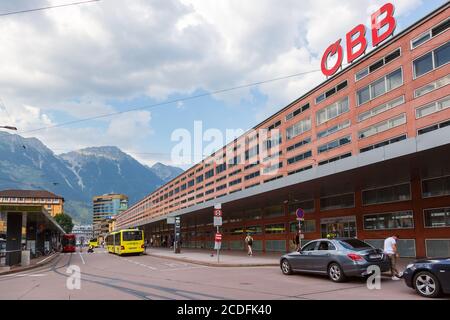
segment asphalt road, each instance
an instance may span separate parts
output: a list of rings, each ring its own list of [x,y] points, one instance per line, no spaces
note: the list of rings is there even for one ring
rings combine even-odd
[[[0,290],[0,299],[145,299],[149,300],[170,299],[248,299],[252,300],[303,299],[408,299],[422,299],[406,286],[402,281],[393,281],[388,278],[382,278],[380,290],[368,290],[365,281],[353,280],[346,283],[336,284],[324,277],[305,275],[284,276],[278,267],[253,267],[249,268],[221,267],[209,267],[148,256],[137,256],[119,257],[98,249],[93,254],[84,253],[62,254],[49,264],[31,271],[0,276],[0,287],[8,290]],[[81,274],[80,288],[70,290],[67,284],[71,287],[77,284],[73,274],[67,271],[79,267]]]

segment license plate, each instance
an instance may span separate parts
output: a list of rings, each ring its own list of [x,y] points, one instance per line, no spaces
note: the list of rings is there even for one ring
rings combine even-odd
[[[374,259],[378,259],[382,258],[382,255],[380,254],[376,254],[374,255],[370,255],[369,258]]]
[[[129,247],[130,250],[135,250],[137,248],[135,247]]]

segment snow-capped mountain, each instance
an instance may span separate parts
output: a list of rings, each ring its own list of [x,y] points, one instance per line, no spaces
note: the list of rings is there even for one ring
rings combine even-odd
[[[129,203],[132,204],[181,173],[182,169],[163,165],[159,163],[150,168],[138,162],[131,156],[112,146],[87,148],[59,155],[55,154],[40,141],[35,138],[25,138],[0,131],[0,189],[45,189],[64,197],[66,201],[66,210],[77,222],[86,223],[91,223],[91,202],[93,196],[112,192],[126,194],[129,198]]]

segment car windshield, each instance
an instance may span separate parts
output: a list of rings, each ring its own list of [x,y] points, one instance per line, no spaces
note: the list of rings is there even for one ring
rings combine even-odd
[[[340,240],[339,242],[344,248],[352,250],[361,250],[372,249],[373,247],[369,244],[360,240],[356,239],[347,239],[345,240]]]

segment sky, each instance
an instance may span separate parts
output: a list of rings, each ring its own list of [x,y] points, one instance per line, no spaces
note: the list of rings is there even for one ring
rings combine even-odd
[[[0,17],[0,125],[15,125],[20,135],[39,139],[57,154],[92,146],[117,146],[148,166],[160,162],[186,168],[193,164],[174,163],[170,153],[177,143],[172,136],[177,129],[184,129],[194,135],[194,123],[201,120],[203,130],[217,129],[225,134],[226,129],[249,129],[326,79],[320,71],[320,60],[325,49],[359,23],[370,24],[370,15],[387,1],[377,0],[245,0],[102,0],[96,2]],[[396,8],[397,33],[447,1],[441,0],[390,0]],[[74,2],[70,0],[0,0],[0,13],[31,9]],[[217,94],[206,94],[219,90],[296,74],[308,71],[305,75]],[[86,121],[79,120],[128,110],[132,111]],[[202,98],[182,100],[198,95]],[[76,123],[60,125],[71,121]]]

